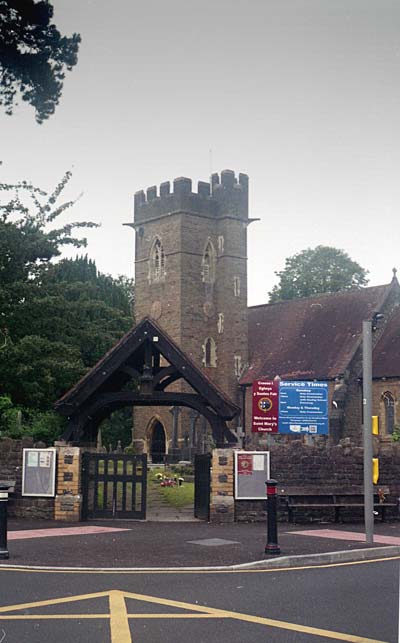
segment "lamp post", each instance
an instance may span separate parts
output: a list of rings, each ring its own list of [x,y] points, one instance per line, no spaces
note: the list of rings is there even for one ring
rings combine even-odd
[[[385,317],[382,313],[376,312],[373,316],[372,321],[363,321],[363,432],[364,454],[364,515],[366,543],[373,544],[374,516],[373,510],[374,506],[373,479],[373,452],[372,429],[372,332],[376,330],[380,321]]]
[[[363,321],[363,432],[364,454],[364,517],[366,542],[372,545],[373,541],[374,518],[373,509],[373,490],[372,467],[372,458],[373,454],[372,445],[372,321]]]

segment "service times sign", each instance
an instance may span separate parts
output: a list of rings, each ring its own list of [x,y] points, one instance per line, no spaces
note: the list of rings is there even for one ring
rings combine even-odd
[[[279,381],[265,381],[259,380],[253,382],[252,389],[252,432],[257,433],[278,433],[279,409]]]
[[[323,435],[328,434],[328,382],[304,381],[281,381],[279,388],[279,433],[294,434]]]
[[[269,433],[323,435],[328,434],[329,424],[328,401],[328,383],[319,381],[266,381],[260,380],[253,382],[252,397],[252,433]]]

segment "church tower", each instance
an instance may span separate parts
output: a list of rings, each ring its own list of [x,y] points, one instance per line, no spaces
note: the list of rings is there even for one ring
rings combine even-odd
[[[248,217],[248,177],[244,174],[235,175],[232,170],[223,170],[220,175],[212,174],[211,183],[199,181],[197,192],[192,192],[192,181],[187,178],[174,179],[172,191],[169,182],[136,193],[134,210],[135,246],[135,314],[137,323],[146,315],[154,318],[215,384],[235,402],[239,403],[238,379],[247,363],[247,226],[250,221]],[[143,408],[135,408],[133,444],[138,451],[147,451],[154,461],[161,461],[165,453],[183,460],[190,457],[194,451],[203,451],[206,447],[205,424],[189,409]]]

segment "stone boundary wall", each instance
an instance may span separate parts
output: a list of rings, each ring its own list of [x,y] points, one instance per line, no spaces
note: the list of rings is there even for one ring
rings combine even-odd
[[[42,442],[36,443],[30,438],[26,437],[19,440],[14,440],[10,438],[0,438],[0,480],[16,480],[14,492],[9,495],[8,506],[8,516],[13,517],[52,519],[54,515],[54,498],[22,497],[22,472],[23,448],[47,448]]]
[[[234,485],[234,451],[231,449],[214,449],[212,453],[211,472],[210,523],[225,523],[234,522],[235,518]]]
[[[294,440],[287,444],[280,444],[272,445],[270,449],[271,456],[271,477],[278,481],[278,489],[287,486],[315,488],[317,494],[320,486],[339,486],[348,487],[354,485],[363,486],[363,448],[352,444],[349,438],[345,438],[337,445],[332,446],[318,445],[305,445],[302,440]],[[380,442],[375,438],[374,443],[374,457],[379,457],[379,478],[378,485],[389,487],[391,499],[397,500],[400,496],[400,443],[390,442]],[[266,501],[256,501],[242,500],[235,502],[235,521],[252,521],[266,520]],[[287,516],[280,511],[280,520],[286,520]],[[397,512],[393,510],[392,517],[399,517]],[[314,519],[317,514],[314,510]]]
[[[62,443],[56,443],[57,453],[57,474],[56,495],[54,505],[54,519],[61,521],[79,521],[81,517],[82,499],[81,490],[81,448],[69,446]]]
[[[15,480],[15,489],[9,496],[8,505],[8,517],[43,519],[52,519],[64,521],[80,521],[82,499],[81,494],[81,450],[76,447],[71,447],[61,443],[54,444],[57,450],[56,477],[56,498],[22,496],[22,476],[23,448],[46,448],[45,444],[41,442],[34,443],[32,438],[26,437],[19,440],[8,438],[0,438],[0,480]]]

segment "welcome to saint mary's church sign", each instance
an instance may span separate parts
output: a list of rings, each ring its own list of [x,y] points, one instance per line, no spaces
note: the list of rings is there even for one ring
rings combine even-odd
[[[328,412],[328,382],[298,381],[268,381],[258,380],[252,383],[252,433],[271,433],[321,435],[328,434],[329,421]]]

